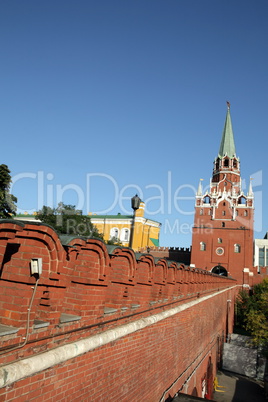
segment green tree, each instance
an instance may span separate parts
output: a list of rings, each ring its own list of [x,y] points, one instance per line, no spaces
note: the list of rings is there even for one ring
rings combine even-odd
[[[10,194],[10,186],[12,181],[11,178],[10,171],[7,165],[3,164],[1,165],[0,166],[0,218],[11,218],[11,216],[16,214],[17,206],[14,204],[17,202],[17,198],[14,195]]]
[[[236,326],[240,328],[244,328],[245,329],[247,317],[248,311],[249,313],[250,306],[252,302],[251,298],[248,292],[244,290],[241,290],[238,295],[236,301]]]
[[[112,237],[112,238],[106,241],[107,246],[108,245],[111,245],[122,246],[122,242],[116,237]]]
[[[37,212],[35,218],[51,226],[60,234],[67,234],[79,236],[91,237],[95,237],[103,239],[103,234],[99,233],[98,229],[93,225],[89,217],[83,216],[81,210],[76,210],[74,205],[66,205],[63,203],[59,203],[57,208],[51,208],[47,206],[43,206],[41,210]]]
[[[252,295],[248,295],[247,293],[243,291],[239,293],[236,304],[237,308],[237,318],[238,322],[242,327],[246,329],[251,336],[253,345],[261,347],[263,350],[265,355],[268,355],[268,277],[259,284],[254,286],[253,289]]]

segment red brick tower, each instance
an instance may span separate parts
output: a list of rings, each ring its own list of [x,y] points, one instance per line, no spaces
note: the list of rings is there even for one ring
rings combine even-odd
[[[220,275],[231,276],[243,284],[248,282],[244,278],[248,277],[248,272],[253,268],[253,232],[254,198],[251,183],[247,194],[243,193],[241,184],[240,167],[240,162],[236,155],[230,112],[230,104],[228,103],[227,113],[219,151],[218,155],[214,162],[213,172],[209,190],[203,194],[202,187],[202,182],[200,181],[196,196],[194,225],[192,235],[192,242],[191,263],[200,268],[204,268]]]

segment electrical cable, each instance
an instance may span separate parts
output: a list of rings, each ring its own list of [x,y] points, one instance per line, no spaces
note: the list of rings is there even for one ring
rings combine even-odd
[[[30,317],[32,306],[36,292],[39,280],[39,277],[38,277],[34,286],[32,295],[30,301],[29,306],[27,310],[27,318],[26,331],[25,338],[22,344],[16,346],[12,348],[4,350],[5,351],[0,352],[0,355],[2,355],[11,351],[13,351],[21,348],[25,346],[27,342],[29,337],[30,327]]]

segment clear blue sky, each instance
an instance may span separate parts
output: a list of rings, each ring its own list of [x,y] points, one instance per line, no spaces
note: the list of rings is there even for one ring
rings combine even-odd
[[[1,52],[0,98],[1,162],[9,166],[13,179],[12,193],[18,197],[18,211],[34,211],[45,205],[56,206],[58,201],[76,205],[86,213],[131,213],[129,198],[137,192],[146,203],[146,217],[162,222],[160,244],[164,246],[189,246],[191,242],[190,226],[193,222],[194,196],[200,178],[204,179],[204,186],[209,185],[214,159],[218,153],[226,112],[226,100],[231,102],[231,113],[237,153],[241,161],[241,171],[247,189],[250,176],[254,176],[253,187],[257,196],[256,209],[256,237],[262,237],[268,229],[267,197],[268,65],[268,0],[251,1],[247,0],[148,0],[58,1],[1,0],[0,5],[0,43]]]

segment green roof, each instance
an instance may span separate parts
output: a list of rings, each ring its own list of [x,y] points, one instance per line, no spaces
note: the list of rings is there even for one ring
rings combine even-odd
[[[93,215],[89,215],[87,216],[91,218],[92,219],[96,218],[99,219],[132,219],[133,217],[133,215],[123,215],[119,214],[115,215],[99,215],[91,214]]]
[[[154,245],[154,246],[159,247],[159,239],[150,238],[150,239]]]
[[[91,220],[96,219],[115,219],[133,219],[133,215],[121,215],[120,213],[116,215],[88,215],[88,216]],[[147,222],[148,220],[156,223],[160,223],[160,222],[150,219],[146,219]]]
[[[115,215],[102,215],[93,214],[89,215],[82,215],[89,218],[93,218],[106,219],[104,218],[113,219],[132,219],[133,217],[133,215],[123,215],[119,214]],[[27,214],[21,213],[23,214],[18,214],[14,217],[22,217],[26,219],[27,218],[34,218],[38,216],[36,215],[31,214]]]
[[[228,106],[227,113],[224,128],[221,141],[219,152],[219,157],[223,158],[221,157],[227,156],[231,158],[235,157],[236,155],[235,145],[234,141],[234,137],[232,127],[230,112],[230,108]]]

